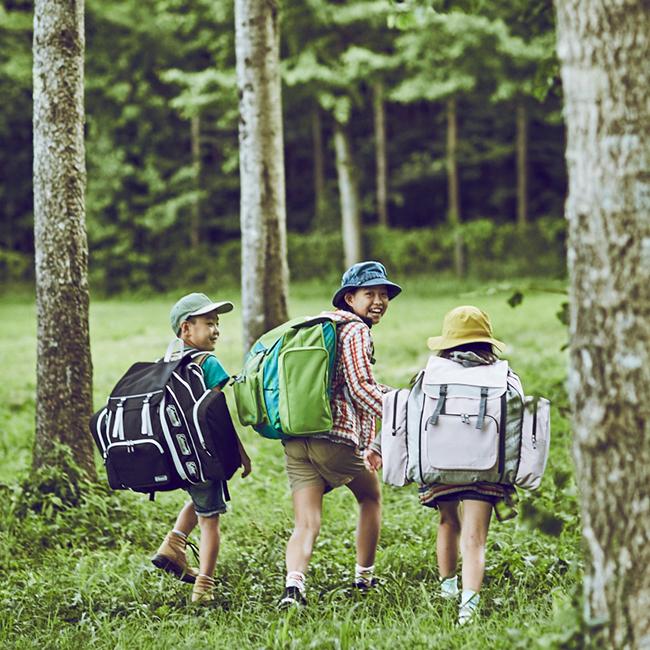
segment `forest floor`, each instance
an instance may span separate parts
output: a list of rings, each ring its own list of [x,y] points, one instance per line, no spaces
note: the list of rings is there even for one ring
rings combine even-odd
[[[506,357],[521,376],[527,393],[547,396],[553,401],[551,458],[542,487],[534,493],[520,492],[519,516],[512,521],[492,523],[487,552],[487,571],[478,621],[459,629],[454,604],[438,599],[435,547],[437,512],[419,507],[414,486],[396,490],[385,485],[383,527],[376,565],[382,586],[362,599],[348,590],[353,570],[356,505],[350,492],[343,488],[325,496],[323,525],[308,576],[309,605],[305,611],[280,614],[275,607],[283,587],[285,545],[292,528],[290,493],[284,472],[282,446],[245,429],[240,432],[254,464],[252,476],[232,479],[230,511],[222,517],[222,545],[216,574],[217,598],[213,608],[189,605],[190,587],[161,574],[149,561],[184,501],[184,492],[158,494],[154,502],[134,493],[108,493],[103,470],[98,464],[101,485],[72,490],[55,470],[29,475],[34,423],[35,359],[35,306],[29,297],[8,297],[0,307],[0,319],[5,325],[0,343],[0,362],[6,373],[0,391],[0,648],[100,649],[303,648],[325,649],[406,648],[485,648],[496,649],[577,647],[581,554],[578,510],[570,453],[570,439],[565,388],[567,331],[556,315],[566,298],[561,283],[536,280],[517,286],[414,279],[402,281],[404,288],[374,332],[377,380],[402,387],[427,360],[426,337],[439,333],[445,311],[459,304],[475,304],[490,313],[496,336],[509,344]],[[99,408],[116,381],[133,361],[160,358],[171,336],[167,313],[176,296],[164,298],[122,298],[92,302],[91,319],[95,408]],[[241,320],[238,311],[221,316],[221,337],[215,353],[232,374],[241,367]],[[312,283],[292,286],[290,315],[317,313],[328,306],[333,291]],[[517,288],[523,291],[524,301],[513,309],[507,301]],[[208,292],[216,299],[240,299],[236,291]]]

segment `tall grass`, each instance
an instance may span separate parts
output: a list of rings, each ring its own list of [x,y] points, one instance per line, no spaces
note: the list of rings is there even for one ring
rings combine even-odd
[[[64,478],[51,471],[29,476],[34,417],[35,313],[32,301],[18,298],[0,306],[4,327],[0,356],[6,379],[0,385],[0,473],[3,483],[0,501],[0,648],[159,648],[496,648],[571,647],[579,627],[573,610],[575,589],[580,577],[579,527],[569,452],[569,429],[564,417],[565,331],[555,315],[563,299],[561,294],[527,288],[522,306],[512,309],[506,302],[514,287],[460,284],[449,280],[403,280],[403,291],[374,332],[377,379],[395,386],[404,386],[427,359],[426,337],[439,332],[444,312],[458,304],[476,304],[490,313],[497,336],[509,344],[507,356],[529,391],[547,395],[554,401],[552,455],[543,485],[537,493],[521,494],[521,514],[514,522],[492,523],[480,621],[463,629],[456,626],[454,605],[438,599],[435,548],[437,513],[418,506],[414,488],[384,489],[384,519],[377,566],[383,585],[363,599],[348,591],[354,563],[355,501],[347,489],[336,490],[325,498],[324,519],[308,578],[310,604],[305,612],[280,615],[275,608],[284,576],[284,547],[292,526],[289,489],[283,471],[282,446],[260,438],[250,430],[240,431],[255,465],[251,477],[232,480],[230,512],[222,518],[222,545],[217,570],[217,601],[214,607],[199,608],[188,605],[189,587],[158,573],[148,561],[184,501],[183,492],[160,494],[152,504],[139,494],[111,493],[103,486],[83,485],[78,493],[61,490]],[[123,299],[93,303],[91,313],[95,406],[99,406],[123,371],[134,361],[160,357],[171,335],[167,319],[173,296],[157,299]],[[216,352],[228,370],[237,371],[242,359],[240,322],[236,311],[221,318],[221,337]],[[334,289],[311,282],[292,288],[291,315],[314,313],[326,308]],[[211,296],[238,301],[237,294],[206,289]]]

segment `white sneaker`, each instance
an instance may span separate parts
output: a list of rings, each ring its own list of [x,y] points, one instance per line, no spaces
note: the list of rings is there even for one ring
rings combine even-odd
[[[444,579],[440,579],[440,596],[444,599],[451,600],[457,598],[459,593],[458,584],[458,576],[454,576]]]
[[[458,623],[460,625],[464,625],[474,620],[477,616],[477,611],[480,598],[478,593],[474,593],[469,598],[461,600],[461,603],[459,608]]]

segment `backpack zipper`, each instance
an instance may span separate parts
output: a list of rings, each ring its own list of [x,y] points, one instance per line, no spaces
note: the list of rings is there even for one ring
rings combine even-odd
[[[112,447],[128,447],[133,447],[140,444],[153,444],[157,447],[161,454],[164,454],[164,451],[161,445],[155,440],[133,440],[131,441],[120,441],[109,444],[109,445],[104,456],[105,459]]]
[[[163,388],[159,390],[153,391],[148,393],[144,393],[128,395],[118,396],[113,396],[109,397],[109,401],[112,400],[120,400],[124,402],[129,399],[140,397],[145,397],[154,395],[163,392]]]

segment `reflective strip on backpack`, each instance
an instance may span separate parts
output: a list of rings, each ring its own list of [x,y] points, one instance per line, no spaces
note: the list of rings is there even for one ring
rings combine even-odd
[[[169,393],[173,398],[178,408],[178,411],[185,424],[185,429],[188,434],[188,438],[192,445],[197,460],[197,464],[200,477],[200,482],[204,482],[207,480],[203,473],[203,469],[201,465],[200,458],[194,442],[193,436],[191,435],[190,424],[187,420],[185,413],[173,390],[167,385],[167,389]],[[187,386],[188,390],[193,398],[193,394],[188,384],[174,373],[173,374],[177,376],[184,385]],[[201,437],[200,429],[198,435]]]
[[[101,424],[103,420],[107,417],[107,408],[104,408],[101,412],[99,417],[97,419],[96,424],[96,428],[97,438],[102,446],[103,458],[106,454],[106,446],[104,443],[102,435],[102,429]]]
[[[191,483],[188,478],[183,465],[178,455],[165,419],[165,407],[166,399],[164,395],[163,396],[159,408],[159,413],[161,425],[164,437],[175,467],[179,475],[182,479]]]
[[[196,430],[199,438],[204,449],[207,449],[204,437],[202,433],[201,427],[198,420],[198,409],[200,405],[203,401],[212,391],[207,390],[204,394],[195,404],[193,408],[193,419]]]

